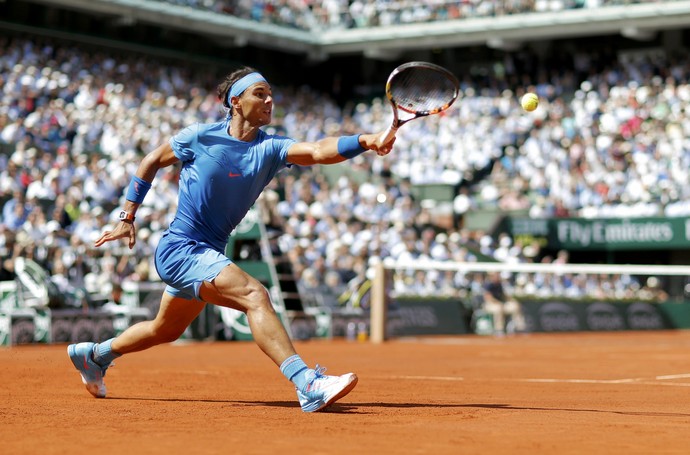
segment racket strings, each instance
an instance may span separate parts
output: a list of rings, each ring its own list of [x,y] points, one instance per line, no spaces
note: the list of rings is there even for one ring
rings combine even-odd
[[[392,97],[400,109],[410,112],[432,112],[444,109],[457,97],[457,86],[443,74],[437,71],[423,68],[415,68],[399,73],[397,78],[392,79],[389,87]]]

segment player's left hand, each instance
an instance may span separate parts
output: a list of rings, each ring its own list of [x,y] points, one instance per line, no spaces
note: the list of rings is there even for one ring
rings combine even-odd
[[[128,238],[128,243],[129,249],[133,248],[136,242],[136,228],[134,224],[123,221],[120,221],[113,231],[105,231],[94,243],[95,247],[99,247],[105,243],[123,238]]]

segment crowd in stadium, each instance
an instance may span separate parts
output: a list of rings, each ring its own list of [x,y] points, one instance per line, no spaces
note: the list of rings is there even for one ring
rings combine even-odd
[[[688,176],[690,165],[690,60],[651,54],[624,61],[594,54],[573,56],[572,71],[553,71],[517,90],[507,84],[513,77],[510,60],[505,62],[502,75],[485,88],[464,80],[462,98],[448,113],[401,128],[394,152],[384,159],[366,153],[347,164],[355,171],[330,181],[319,168],[297,168],[281,173],[262,197],[270,215],[270,225],[280,230],[279,247],[290,259],[303,288],[333,289],[331,304],[351,285],[364,281],[369,257],[473,261],[483,257],[512,262],[559,260],[541,255],[537,245],[522,245],[507,237],[495,241],[485,233],[450,226],[438,233],[431,204],[414,197],[412,184],[442,181],[456,186],[459,192],[451,211],[456,218],[474,207],[490,205],[502,209],[528,208],[532,217],[568,216],[687,215],[690,211]],[[161,64],[143,56],[114,57],[55,42],[2,37],[0,41],[0,148],[0,255],[3,259],[2,275],[11,277],[13,257],[27,256],[44,265],[64,292],[83,288],[94,295],[110,288],[112,281],[156,279],[150,254],[175,214],[177,168],[162,169],[137,216],[138,244],[132,253],[121,245],[92,246],[99,233],[116,223],[123,192],[141,157],[184,126],[197,121],[210,122],[225,116],[213,90],[223,75],[196,74],[185,68]],[[384,129],[391,119],[390,108],[380,98],[347,109],[306,88],[273,87],[277,106],[272,130],[302,140],[313,140],[323,136]],[[397,281],[396,293],[432,286],[437,292],[471,288],[466,276],[406,275]],[[519,90],[533,90],[541,96],[542,108],[528,115],[518,107]],[[489,177],[476,178],[485,169]],[[576,82],[585,74],[587,82]]]
[[[162,0],[168,3],[230,15],[244,19],[313,31],[352,28],[362,28],[486,17],[494,17],[515,14],[550,12],[624,4],[644,3],[645,0],[539,0],[470,1],[430,0],[419,1],[405,0],[328,0],[322,1],[300,0],[264,1],[250,0]]]

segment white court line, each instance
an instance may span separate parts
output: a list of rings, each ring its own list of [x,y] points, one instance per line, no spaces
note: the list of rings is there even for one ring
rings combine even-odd
[[[591,383],[612,384],[634,382],[643,380],[647,378],[629,379],[605,380],[583,379],[560,379],[518,378],[514,379],[500,378],[488,378],[483,380],[501,382],[525,382],[548,383]],[[423,380],[454,381],[464,381],[464,377],[430,376],[393,376],[392,379]]]
[[[645,382],[640,382],[637,384],[650,385],[665,386],[686,387],[690,387],[690,383],[675,383],[661,382],[647,381],[643,381]]]
[[[672,383],[656,382],[667,379],[675,379],[690,378],[690,374],[679,374],[675,375],[655,376],[656,381],[650,381],[649,378],[629,378],[609,380],[585,379],[566,379],[544,378],[517,378],[513,379],[505,378],[494,378],[478,379],[482,380],[500,382],[517,382],[540,383],[562,383],[605,384],[628,384],[653,385],[690,387],[690,383]],[[457,381],[455,382],[465,381],[465,377],[445,376],[392,376],[391,379],[439,381]]]
[[[632,383],[640,381],[644,379],[642,378],[607,380],[583,379],[533,379],[506,379],[507,381],[524,382],[549,383],[581,383],[604,384],[611,384]]]
[[[431,376],[392,376],[391,379],[398,379],[421,380],[429,380],[450,381],[464,381],[463,377]]]
[[[654,378],[658,380],[675,379],[690,378],[690,373],[688,374],[681,374],[671,375],[657,376]]]

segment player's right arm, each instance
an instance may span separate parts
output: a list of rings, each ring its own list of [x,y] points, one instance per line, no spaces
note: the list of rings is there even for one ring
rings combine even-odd
[[[293,144],[288,151],[287,160],[289,163],[304,166],[310,166],[316,164],[333,164],[342,162],[353,157],[366,150],[373,150],[382,156],[391,152],[396,137],[391,138],[388,142],[382,144],[380,139],[384,133],[378,134],[363,134],[347,137],[329,137],[313,142],[301,142]]]
[[[179,161],[168,141],[147,154],[142,160],[136,172],[136,178],[148,183],[150,185],[155,177],[159,169],[172,165]],[[94,245],[98,247],[109,241],[125,238],[129,240],[128,246],[131,250],[136,242],[136,230],[134,222],[124,220],[119,222],[113,231],[105,231],[96,241]],[[128,199],[122,209],[133,217],[141,203]]]

